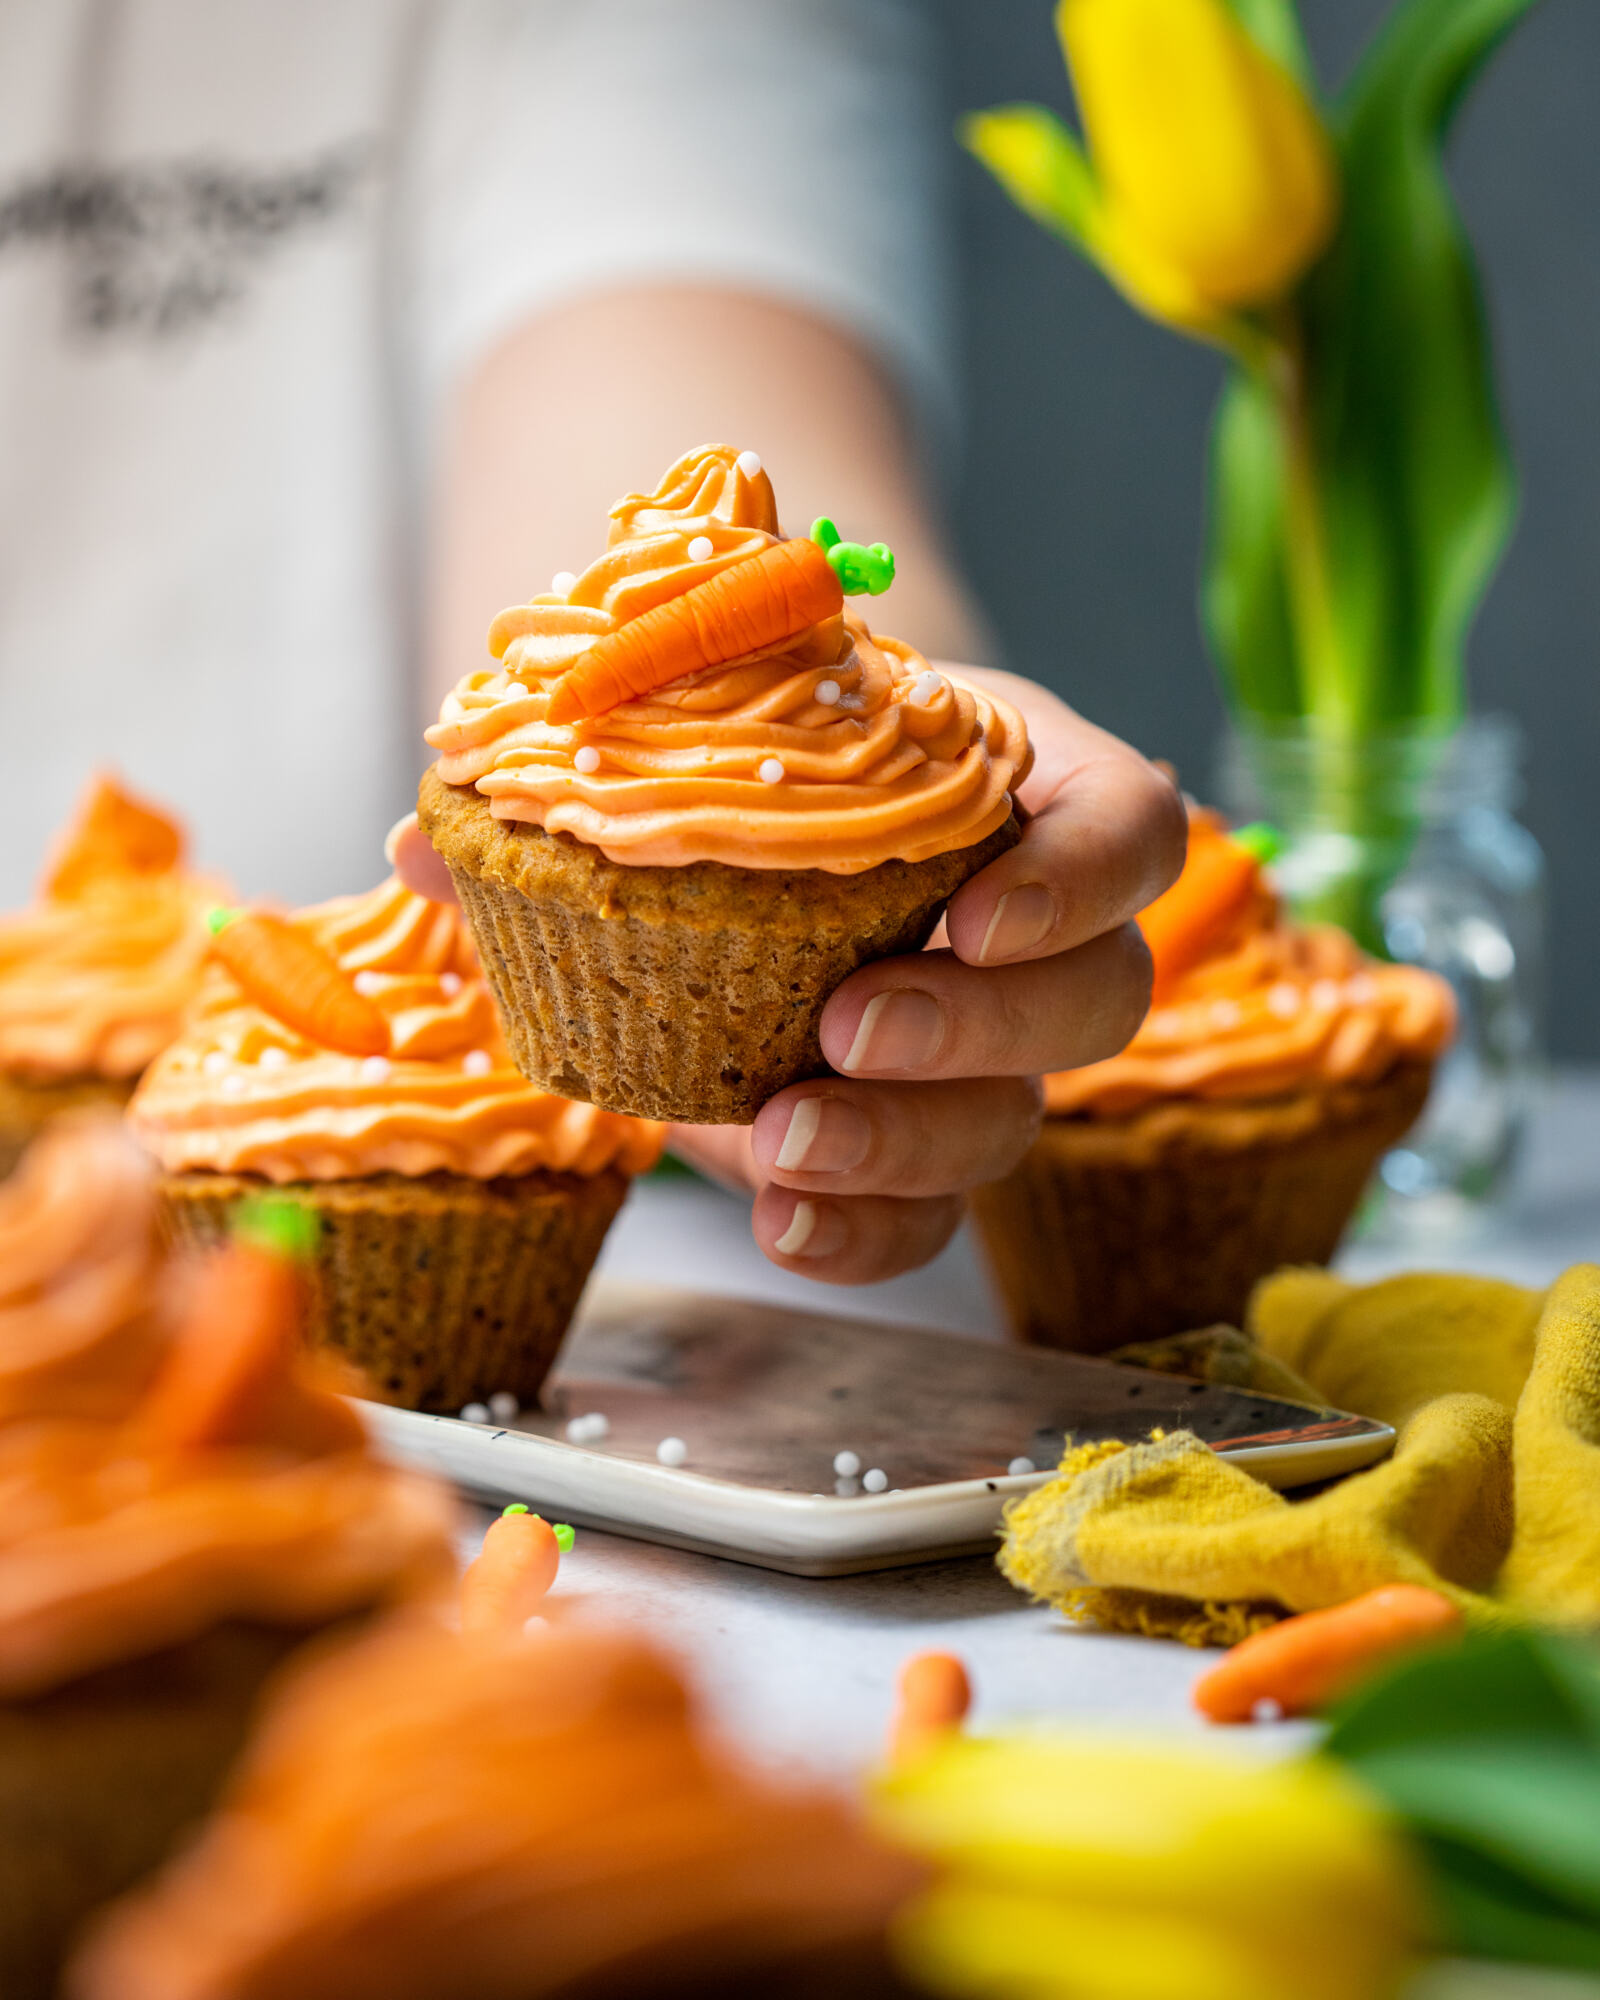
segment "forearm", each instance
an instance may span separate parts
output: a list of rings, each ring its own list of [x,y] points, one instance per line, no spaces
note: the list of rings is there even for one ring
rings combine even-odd
[[[900,565],[887,627],[937,657],[983,658],[982,625],[962,586],[918,476],[914,449],[893,385],[867,351],[828,323],[771,300],[699,287],[661,287],[582,298],[528,322],[493,351],[464,386],[447,428],[434,508],[426,702],[431,720],[441,693],[484,657],[484,633],[494,612],[539,590],[560,569],[580,569],[599,552],[607,507],[623,493],[648,486],[687,447],[726,441],[759,451],[786,503],[788,532],[802,532],[816,514],[830,513],[850,538],[891,543]]]

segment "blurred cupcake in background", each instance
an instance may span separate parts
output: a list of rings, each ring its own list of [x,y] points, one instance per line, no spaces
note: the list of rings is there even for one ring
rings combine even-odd
[[[1012,1175],[975,1193],[972,1213],[1016,1335],[1043,1344],[1095,1353],[1220,1322],[1240,1324],[1253,1284],[1282,1265],[1328,1262],[1376,1164],[1422,1112],[1436,1059],[1452,1035],[1456,1012],[1448,983],[1420,969],[1371,961],[1342,930],[1294,925],[1283,915],[1252,840],[1232,837],[1218,815],[1192,808],[1187,862],[1179,881],[1140,917],[1156,973],[1150,1013],[1118,1057],[1046,1078],[1047,1113],[1039,1139]]]
[[[441,1486],[380,1464],[329,1366],[303,1355],[295,1271],[271,1250],[238,1244],[200,1269],[163,1248],[152,1168],[114,1117],[71,1113],[38,1139],[0,1194],[0,1990],[8,2000],[52,2000],[62,1957],[89,1911],[146,1876],[202,1817],[245,1738],[264,1679],[307,1638],[447,1586],[455,1504]]]
[[[941,670],[846,609],[847,596],[880,593],[894,576],[888,548],[845,543],[826,519],[796,539],[782,536],[771,485],[756,453],[709,445],[684,454],[652,493],[629,494],[612,507],[609,545],[586,569],[496,617],[488,637],[492,663],[463,677],[426,737],[438,755],[419,792],[418,819],[451,870],[519,1067],[542,1086],[626,1112],[693,1122],[751,1122],[764,1101],[790,1082],[824,1073],[819,1021],[830,993],[864,962],[922,948],[958,887],[1020,838],[1010,799],[1031,761],[1024,721],[1007,703]]]
[[[206,951],[205,911],[226,893],[223,883],[193,875],[185,866],[185,836],[175,819],[124,790],[112,776],[101,774],[91,781],[68,828],[54,846],[32,907],[0,917],[0,1173],[8,1172],[31,1137],[55,1113],[88,1103],[123,1104],[149,1061],[174,1037],[199,982]]]
[[[129,1110],[134,1131],[163,1167],[162,1190],[176,1237],[193,1245],[219,1242],[238,1203],[272,1186],[295,1198],[319,1225],[311,1269],[311,1332],[358,1364],[377,1394],[416,1408],[452,1411],[499,1394],[533,1404],[632,1175],[652,1165],[662,1148],[662,1128],[554,1097],[532,1085],[511,1065],[460,912],[421,899],[392,878],[371,891],[283,917],[218,912],[213,963],[185,1034],[151,1067]]]

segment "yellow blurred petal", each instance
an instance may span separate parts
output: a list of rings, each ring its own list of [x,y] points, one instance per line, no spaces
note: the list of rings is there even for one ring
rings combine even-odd
[[[1086,239],[1099,203],[1089,166],[1075,137],[1053,113],[1038,105],[1017,104],[968,115],[957,126],[961,143],[988,168],[1014,202],[1037,221],[1079,243]]]
[[[1057,26],[1068,60],[1111,235],[1125,269],[1177,273],[1214,308],[1261,305],[1286,291],[1325,246],[1336,218],[1337,190],[1331,147],[1316,112],[1293,76],[1265,55],[1220,0],[1058,0]]]

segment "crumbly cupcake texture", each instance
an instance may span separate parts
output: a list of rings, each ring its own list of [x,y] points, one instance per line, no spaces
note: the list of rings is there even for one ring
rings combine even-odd
[[[427,738],[439,755],[418,800],[421,822],[450,867],[520,1068],[547,1087],[620,1110],[694,1122],[750,1122],[765,1099],[788,1082],[825,1071],[817,1030],[823,1005],[840,980],[869,959],[921,948],[954,889],[1018,837],[1010,799],[1030,760],[1023,722],[1008,705],[942,671],[849,613],[820,553],[781,537],[770,485],[754,454],[718,446],[687,453],[651,494],[630,494],[613,509],[609,548],[583,572],[497,617],[488,637],[494,664],[464,677]],[[620,643],[632,647],[631,673],[569,721],[569,691]],[[826,573],[815,597],[755,592],[765,568],[799,553]],[[888,552],[854,550],[869,566]]]
[[[555,1097],[532,1086],[510,1062],[459,911],[424,901],[391,878],[372,891],[298,913],[291,926],[325,954],[332,976],[374,1011],[387,1053],[350,1054],[275,1011],[273,995],[247,991],[222,963],[211,967],[187,1030],[152,1067],[128,1111],[132,1128],[165,1169],[162,1192],[172,1229],[199,1245],[220,1240],[239,1201],[272,1185],[314,1213],[321,1225],[312,1273],[311,1330],[360,1366],[376,1393],[414,1407],[451,1411],[500,1391],[534,1402],[631,1176],[654,1163],[663,1141],[659,1128]]]
[[[149,1060],[175,1035],[199,982],[206,952],[205,911],[226,893],[221,883],[191,874],[185,864],[183,831],[175,820],[102,774],[91,781],[47,863],[34,905],[0,917],[0,1175],[9,1171],[32,1136],[60,1112],[98,1104],[120,1109]]]
[[[1097,1352],[1218,1322],[1240,1323],[1253,1284],[1279,1266],[1329,1260],[1376,1164],[1423,1110],[1436,1058],[1451,1036],[1456,1012],[1448,984],[1424,970],[1370,961],[1346,934],[1327,926],[1304,928],[1286,920],[1258,861],[1230,837],[1217,815],[1194,812],[1185,876],[1142,917],[1156,969],[1154,1005],[1121,1055],[1046,1079],[1047,1117],[1036,1145],[1008,1178],[974,1194],[973,1214],[1016,1334],[1035,1342]]]
[[[220,1389],[219,1344],[230,1337],[190,1272],[162,1247],[152,1169],[114,1118],[78,1113],[43,1134],[0,1194],[0,1614],[0,1988],[10,2000],[54,2000],[62,1958],[89,1912],[148,1875],[204,1813],[244,1740],[262,1683],[307,1636],[444,1586],[451,1560],[455,1508],[443,1489],[374,1459],[354,1411],[300,1355],[298,1329],[286,1317],[248,1328],[249,1416]]]

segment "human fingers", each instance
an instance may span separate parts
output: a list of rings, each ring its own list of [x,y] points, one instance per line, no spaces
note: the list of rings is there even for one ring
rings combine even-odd
[[[765,1104],[750,1131],[748,1152],[757,1170],[779,1186],[840,1196],[884,1195],[903,1199],[960,1192],[1009,1173],[1038,1131],[1042,1100],[1039,1084],[1032,1076],[1003,1076],[934,1083],[858,1083],[829,1078],[792,1086]]]
[[[826,1283],[861,1284],[887,1279],[924,1265],[944,1247],[961,1221],[964,1205],[956,1194],[905,1200],[869,1195],[840,1200],[797,1192],[768,1183],[756,1196],[752,1221],[755,1239],[772,1263]]]
[[[389,864],[405,887],[428,900],[443,904],[454,904],[458,900],[448,866],[421,829],[416,815],[413,811],[397,821],[386,836],[384,850]]]

